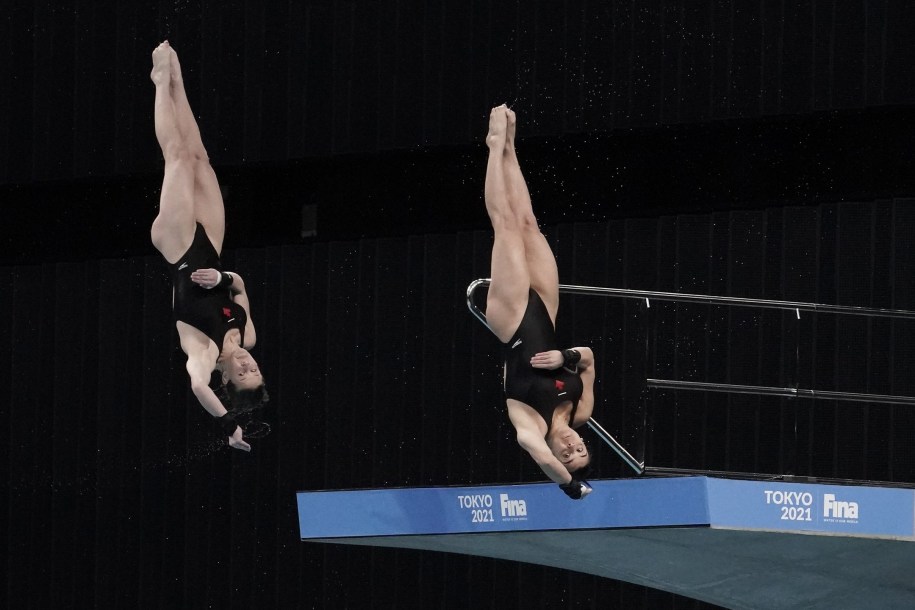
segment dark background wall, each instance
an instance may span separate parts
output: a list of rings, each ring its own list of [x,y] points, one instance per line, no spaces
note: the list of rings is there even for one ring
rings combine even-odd
[[[522,164],[565,283],[915,309],[912,184],[913,11],[899,2],[429,2],[13,3],[1,26],[6,49],[0,93],[0,418],[5,449],[0,455],[6,576],[0,606],[76,607],[393,607],[700,607],[695,602],[628,585],[543,568],[433,554],[309,546],[297,541],[293,494],[297,489],[485,483],[543,478],[515,445],[501,405],[497,345],[462,304],[467,282],[487,275],[490,238],[481,195],[488,107],[507,100],[519,112]],[[639,456],[658,466],[913,482],[912,416],[908,408],[646,391],[646,376],[912,395],[913,323],[802,316],[564,297],[559,331],[564,340],[595,345],[600,361],[598,419]],[[191,395],[170,318],[168,280],[147,239],[161,181],[161,159],[153,135],[149,52],[166,36],[180,52],[192,103],[226,196],[228,223],[225,263],[246,276],[259,333],[258,356],[270,384],[273,433],[246,456],[225,449]],[[601,476],[626,476],[612,453],[594,448]],[[302,238],[301,205],[317,205],[317,236]]]
[[[4,62],[2,132],[6,150],[0,175],[6,183],[116,175],[155,170],[159,159],[150,128],[152,87],[148,79],[150,50],[165,37],[181,52],[194,108],[205,120],[202,132],[218,164],[284,162],[305,157],[477,143],[485,111],[498,100],[523,109],[527,135],[547,136],[731,119],[745,119],[910,103],[915,95],[910,29],[913,7],[889,0],[778,2],[681,1],[417,2],[398,0],[278,2],[164,2],[160,3],[70,2],[13,2],[6,21],[8,61]]]
[[[0,195],[6,209],[40,208],[43,223],[7,222],[0,231],[3,256],[9,262],[143,255],[158,196],[162,160],[153,135],[149,52],[165,37],[180,51],[189,91],[209,152],[226,188],[230,226],[228,247],[287,243],[299,237],[302,204],[318,204],[319,235],[328,238],[420,233],[448,227],[479,228],[487,222],[478,200],[483,136],[489,107],[507,101],[519,112],[528,170],[545,202],[541,214],[548,224],[578,218],[597,220],[700,208],[861,200],[913,194],[910,142],[915,84],[911,31],[915,10],[906,3],[884,1],[684,2],[451,2],[362,1],[105,3],[13,1],[0,27],[7,52],[0,66]],[[92,238],[106,228],[104,241]]]

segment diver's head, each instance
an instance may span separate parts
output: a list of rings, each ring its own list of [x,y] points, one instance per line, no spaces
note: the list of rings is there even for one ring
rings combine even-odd
[[[233,384],[237,390],[251,390],[264,385],[264,381],[260,370],[256,361],[246,349],[238,347],[222,360],[222,381],[224,385]]]
[[[223,358],[221,365],[221,379],[224,390],[224,398],[227,403],[226,408],[236,413],[249,412],[262,407],[269,399],[262,374],[256,361],[246,349],[239,347]]]
[[[591,460],[587,447],[579,434],[572,428],[565,426],[551,432],[547,439],[548,446],[553,454],[574,477],[578,478],[575,473],[587,468]]]

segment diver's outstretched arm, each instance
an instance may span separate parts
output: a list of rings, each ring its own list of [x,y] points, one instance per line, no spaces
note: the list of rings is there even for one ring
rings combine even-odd
[[[223,418],[228,412],[222,403],[209,386],[210,375],[209,370],[213,367],[207,367],[202,358],[189,354],[186,366],[191,382],[191,388],[203,408],[215,418]],[[236,425],[231,434],[226,430],[229,446],[246,451],[251,451],[250,445],[243,440],[243,429]]]

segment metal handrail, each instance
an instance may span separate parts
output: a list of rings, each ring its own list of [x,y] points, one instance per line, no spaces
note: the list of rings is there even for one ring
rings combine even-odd
[[[825,400],[835,400],[851,402],[876,402],[890,404],[896,404],[915,405],[915,397],[815,390],[808,389],[742,385],[657,379],[647,379],[645,384],[649,387],[659,389],[703,391],[786,397],[791,398],[805,398]]]
[[[724,305],[786,310],[798,312],[802,311],[874,317],[889,317],[915,320],[915,311],[890,309],[858,307],[815,303],[707,295],[684,293],[649,291],[559,284],[559,293],[583,294],[612,296],[650,301],[652,299],[667,301]],[[485,324],[485,317],[473,301],[473,292],[481,285],[488,286],[492,281],[488,278],[474,280],[468,287],[467,292],[468,306],[473,314]]]
[[[634,457],[611,435],[592,417],[586,422],[590,428],[628,465],[638,474],[642,474],[645,470],[645,466],[644,462],[640,462]]]

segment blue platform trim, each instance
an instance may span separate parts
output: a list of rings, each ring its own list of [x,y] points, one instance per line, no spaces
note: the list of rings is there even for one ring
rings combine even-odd
[[[915,539],[915,490],[877,487],[839,486],[711,479],[707,479],[711,523],[713,527],[783,531],[799,531],[864,536],[871,536]]]
[[[704,491],[704,481],[698,477],[665,480],[641,481],[630,480],[593,482],[593,494],[580,501],[569,500],[555,484],[539,484],[468,487],[384,489],[345,491],[301,492],[297,494],[301,535],[302,539],[430,534],[441,534],[627,527],[708,525],[708,512]]]
[[[554,530],[692,526],[893,537],[915,539],[915,490],[726,480],[703,477],[594,481],[594,492],[582,501],[570,501],[553,483],[474,487],[418,488],[301,492],[297,494],[301,539],[305,539]]]

